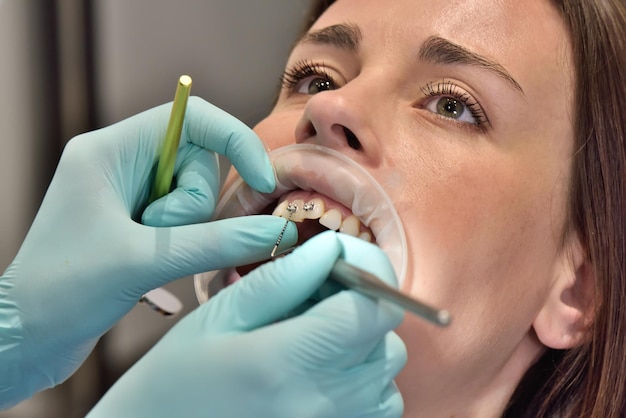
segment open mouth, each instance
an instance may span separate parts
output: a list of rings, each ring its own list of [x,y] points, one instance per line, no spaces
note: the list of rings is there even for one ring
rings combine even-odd
[[[351,210],[327,197],[314,192],[306,192],[301,190],[292,192],[280,199],[280,203],[271,214],[288,219],[298,224],[299,238],[298,245],[326,229],[342,232],[362,239],[371,242],[372,238],[371,230],[356,216],[352,214]]]
[[[350,209],[326,196],[320,194],[314,191],[307,191],[299,189],[289,192],[277,200],[278,204],[270,213],[269,209],[262,212],[264,214],[270,214],[287,219],[295,223],[298,230],[298,239],[296,246],[300,245],[314,236],[327,230],[338,231],[371,242],[375,242],[375,238],[369,227],[363,223]],[[243,266],[238,266],[229,274],[225,285],[229,285],[266,261]]]
[[[329,229],[339,231],[375,243],[386,253],[395,271],[399,282],[403,281],[406,269],[406,239],[400,219],[390,199],[372,176],[354,161],[332,149],[312,144],[296,144],[278,149],[270,154],[276,171],[277,189],[271,194],[262,194],[253,190],[239,178],[228,190],[218,204],[215,218],[219,219],[256,214],[271,214],[293,220],[298,228],[298,245],[317,234]],[[262,263],[239,266],[217,272],[209,272],[196,275],[194,279],[197,297],[201,303],[221,289],[235,281]]]

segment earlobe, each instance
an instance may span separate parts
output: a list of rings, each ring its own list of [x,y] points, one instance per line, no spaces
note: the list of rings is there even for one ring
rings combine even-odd
[[[540,341],[548,347],[555,349],[568,349],[578,346],[584,342],[593,319],[594,311],[594,293],[595,275],[594,270],[577,236],[573,238],[568,250],[564,250],[555,272],[556,277],[549,295],[545,303],[533,323],[533,327]]]

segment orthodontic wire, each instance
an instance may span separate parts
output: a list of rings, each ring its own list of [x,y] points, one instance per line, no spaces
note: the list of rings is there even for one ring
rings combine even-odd
[[[279,245],[282,240],[283,237],[289,222],[294,212],[297,211],[297,206],[293,204],[289,203],[287,207],[287,211],[289,212],[289,216],[286,219],[285,225],[283,227],[278,237],[274,247],[271,253],[271,257],[274,258]]]

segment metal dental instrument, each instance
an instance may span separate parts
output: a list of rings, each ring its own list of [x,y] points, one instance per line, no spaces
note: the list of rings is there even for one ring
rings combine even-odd
[[[388,301],[438,326],[443,327],[448,326],[452,319],[450,314],[447,310],[434,308],[405,294],[390,286],[374,275],[368,272],[348,263],[341,259],[338,259],[331,270],[330,279],[345,287],[359,292],[363,294],[374,298]],[[292,252],[296,247],[292,247],[277,254],[275,253],[278,243],[272,253],[272,258],[286,255]]]
[[[330,278],[346,287],[357,291],[368,296],[379,299],[386,300],[399,306],[438,326],[447,326],[451,321],[451,316],[448,311],[434,308],[427,305],[400,292],[394,288],[386,284],[374,275],[350,264],[339,258],[335,263],[330,274]]]
[[[447,326],[451,321],[451,316],[448,311],[434,308],[404,294],[392,287],[388,285],[374,275],[350,264],[339,258],[335,263],[332,269],[329,277],[337,283],[371,297],[388,301],[436,325],[443,327]],[[271,253],[271,258],[288,254],[295,249],[295,246],[276,254],[276,252],[289,222],[293,215],[298,209],[297,205],[289,203],[286,209],[289,213],[286,222],[279,235],[275,245]],[[305,205],[302,209],[306,211],[314,209]]]
[[[331,270],[329,278],[339,284],[345,287],[377,299],[388,301],[438,326],[443,327],[448,326],[452,319],[450,314],[447,310],[434,308],[405,294],[390,286],[374,275],[368,272],[348,263],[341,259],[338,259]],[[276,255],[276,257],[286,255],[293,251],[296,247],[292,247]]]
[[[274,258],[277,250],[284,234],[289,222],[289,220],[287,217],[285,224],[282,229],[279,235],[271,253],[271,257]]]
[[[287,207],[287,211],[289,212],[289,216],[286,219],[285,225],[283,227],[279,235],[271,253],[271,258],[275,258],[276,252],[283,237],[289,222],[293,214],[297,210],[297,206],[292,203],[289,203]]]

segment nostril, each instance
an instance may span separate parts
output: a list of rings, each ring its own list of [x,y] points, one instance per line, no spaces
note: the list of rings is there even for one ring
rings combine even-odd
[[[313,124],[314,123],[308,122],[305,128],[305,132],[308,139],[309,138],[314,136],[318,133],[317,132]]]
[[[347,140],[348,145],[353,149],[358,150],[359,150],[363,147],[362,146],[360,142],[356,136],[351,130],[346,127],[342,127]]]

